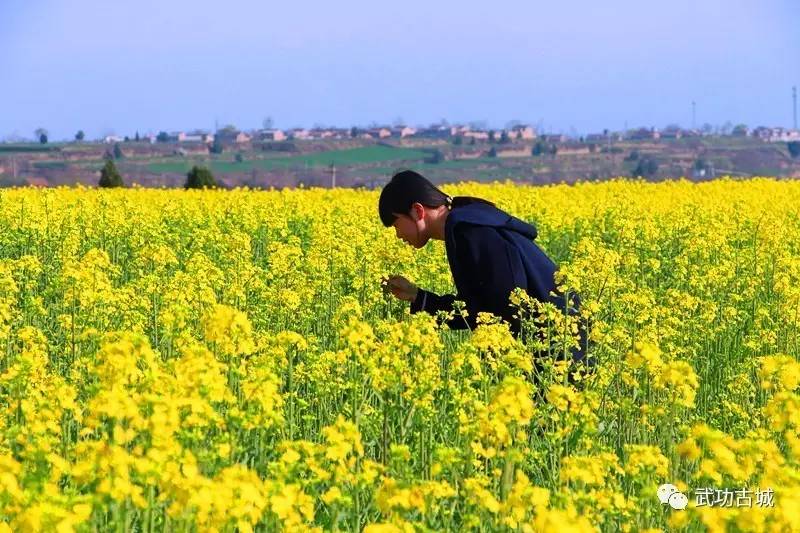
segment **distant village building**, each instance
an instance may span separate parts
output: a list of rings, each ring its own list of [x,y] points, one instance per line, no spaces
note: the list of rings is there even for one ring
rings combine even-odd
[[[771,136],[771,128],[761,126],[753,129],[752,135],[757,138],[764,141],[768,141]]]
[[[244,132],[236,130],[226,129],[221,129],[216,134],[216,138],[223,142],[232,143],[239,143],[237,144],[245,143],[251,141],[251,136]]]
[[[562,143],[567,142],[567,136],[563,134],[547,134],[541,136],[541,139],[546,142],[553,143]]]
[[[640,129],[633,130],[628,133],[628,139],[633,140],[656,140],[660,138],[660,134],[656,129],[638,128]]]
[[[800,130],[788,129],[780,127],[771,128],[765,127],[759,127],[753,130],[753,135],[758,138],[766,142],[785,142],[800,141]]]
[[[392,136],[401,137],[399,138],[409,137],[415,135],[417,131],[416,128],[411,127],[407,126],[397,126],[392,128],[391,132]]]
[[[679,128],[665,128],[660,134],[659,138],[668,139],[676,139],[676,140],[681,138],[683,134],[682,130]]]
[[[124,138],[114,135],[109,135],[105,137],[104,138],[104,143],[108,144],[112,144],[120,142],[123,142]]]
[[[333,130],[326,128],[320,128],[312,128],[308,133],[308,139],[329,139],[335,137],[335,133]]]
[[[584,139],[586,143],[603,143],[609,141],[606,135],[599,133],[592,133],[586,135]]]
[[[288,136],[293,139],[300,140],[307,140],[311,138],[311,134],[307,129],[301,128],[294,128],[289,131]]]
[[[515,125],[511,130],[509,134],[510,138],[520,140],[532,140],[536,138],[536,134],[534,129],[530,126],[526,125]]]
[[[176,138],[177,142],[188,142],[211,143],[214,139],[214,135],[209,132],[201,130],[196,130],[188,133],[181,132],[176,135],[177,139]]]
[[[591,142],[586,143],[568,142],[563,144],[558,147],[558,155],[578,155],[587,154],[591,153],[591,149],[589,145],[594,143],[590,141]],[[587,134],[587,139],[589,137]]]
[[[458,125],[449,128],[450,137],[459,137],[484,141],[489,139],[489,132],[484,130],[477,129],[473,129],[469,126]],[[535,134],[532,128],[524,126],[517,129],[513,129],[507,133],[510,139],[531,139],[535,138]],[[495,139],[500,139],[500,132],[495,132]]]
[[[333,128],[334,136],[335,139],[347,139],[351,138],[351,128]]]
[[[287,136],[282,130],[276,129],[265,129],[258,132],[258,136],[259,140],[266,141],[281,141],[286,140]]]
[[[428,127],[419,129],[416,133],[417,137],[433,139],[445,139],[451,137],[451,129],[449,126],[439,125],[435,125]]]
[[[466,138],[473,138],[477,140],[489,140],[489,133],[485,131],[479,130],[469,130],[460,135]]]
[[[381,139],[389,137],[392,135],[391,129],[386,127],[378,127],[374,128],[368,128],[365,133],[369,133],[372,138],[377,138]]]

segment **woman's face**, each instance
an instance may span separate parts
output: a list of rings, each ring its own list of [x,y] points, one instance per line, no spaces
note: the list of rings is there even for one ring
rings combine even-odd
[[[412,218],[407,215],[398,215],[393,224],[396,231],[396,236],[415,248],[419,248],[417,241],[418,235],[418,231],[416,222]]]
[[[420,204],[414,204],[409,214],[395,214],[396,218],[393,225],[396,231],[396,236],[415,248],[421,248],[427,243],[428,239],[425,235],[424,212],[424,207]],[[414,216],[417,217],[416,221]]]

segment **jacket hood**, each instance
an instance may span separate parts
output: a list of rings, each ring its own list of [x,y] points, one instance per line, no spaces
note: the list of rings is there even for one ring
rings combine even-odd
[[[537,237],[537,231],[534,226],[495,207],[484,203],[475,203],[452,209],[449,213],[445,223],[445,232],[449,235],[459,223],[464,223],[495,227],[500,227],[517,232],[532,240]]]

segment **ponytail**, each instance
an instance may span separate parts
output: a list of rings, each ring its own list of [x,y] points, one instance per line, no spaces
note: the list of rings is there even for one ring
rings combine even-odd
[[[477,203],[481,203],[496,207],[494,203],[490,201],[481,198],[469,196],[458,196],[450,198],[448,204],[451,209],[460,207],[471,204]]]

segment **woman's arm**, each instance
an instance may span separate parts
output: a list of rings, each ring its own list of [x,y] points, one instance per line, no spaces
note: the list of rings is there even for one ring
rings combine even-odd
[[[445,323],[452,329],[476,328],[477,313],[483,311],[497,315],[513,324],[515,309],[509,305],[509,296],[512,289],[519,286],[526,290],[524,271],[518,251],[511,245],[505,241],[494,227],[463,225],[456,234],[456,251],[460,274],[456,284],[461,289],[457,295],[438,295],[420,288],[411,306],[411,313],[422,311],[434,314],[438,311],[452,311],[454,300],[461,300],[466,304],[467,318],[457,316]]]
[[[411,303],[410,312],[413,314],[422,311],[434,315],[439,311],[443,311],[448,312],[453,311],[453,303],[457,300],[466,302],[464,296],[458,295],[438,295],[432,292],[418,288],[417,298]],[[452,329],[474,329],[475,325],[475,318],[470,314],[465,318],[459,315],[445,322]]]

